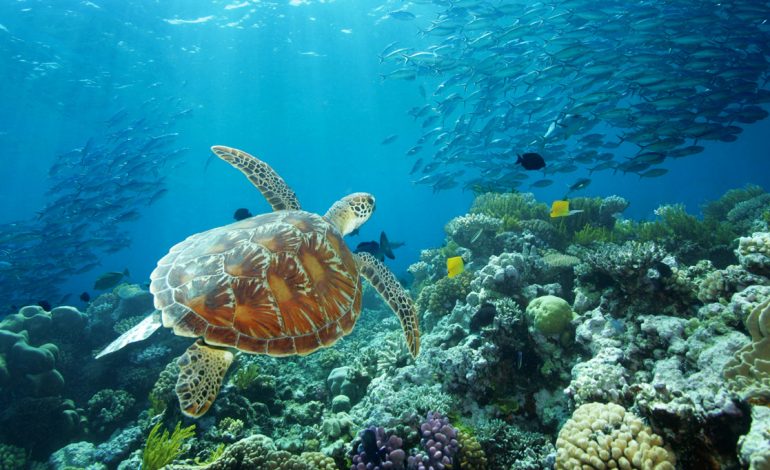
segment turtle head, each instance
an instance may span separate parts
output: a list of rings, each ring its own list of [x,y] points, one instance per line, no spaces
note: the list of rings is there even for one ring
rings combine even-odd
[[[351,194],[334,203],[324,216],[343,236],[348,234],[358,228],[369,219],[375,208],[375,198],[371,194],[359,192]]]

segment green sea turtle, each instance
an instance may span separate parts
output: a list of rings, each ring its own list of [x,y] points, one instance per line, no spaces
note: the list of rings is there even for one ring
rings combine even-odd
[[[203,416],[215,400],[226,372],[234,358],[231,348],[247,353],[277,356],[305,355],[332,344],[351,331],[361,312],[362,289],[361,276],[370,282],[399,318],[411,355],[418,355],[420,340],[416,309],[412,300],[389,269],[369,253],[352,253],[341,238],[365,223],[374,210],[375,198],[368,193],[354,193],[333,204],[324,216],[303,211],[294,193],[280,176],[264,162],[240,150],[214,145],[212,152],[244,173],[272,206],[273,212],[256,216],[190,236],[170,249],[152,273],[150,289],[157,311],[118,338],[98,354],[98,358],[148,337],[162,325],[173,330],[176,335],[198,338],[177,361],[180,367],[176,390],[182,412],[191,417]]]

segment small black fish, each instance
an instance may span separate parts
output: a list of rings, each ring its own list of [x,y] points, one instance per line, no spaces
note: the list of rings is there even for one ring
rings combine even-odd
[[[41,307],[46,311],[50,311],[52,309],[52,305],[48,301],[44,300],[39,300],[41,301],[38,301],[37,305]]]
[[[384,456],[382,454],[377,445],[377,440],[375,431],[372,428],[363,430],[361,437],[363,449],[369,462],[375,465],[379,464]]]
[[[517,159],[516,164],[521,164],[525,170],[537,170],[541,169],[545,167],[545,162],[542,156],[537,153],[528,152],[523,154],[517,154],[518,158]]]
[[[233,217],[236,221],[240,221],[253,216],[247,208],[240,208],[235,211]]]
[[[354,251],[355,253],[366,252],[371,254],[382,262],[386,256],[390,259],[395,259],[393,252],[393,250],[404,245],[404,242],[390,242],[384,232],[381,232],[379,244],[377,241],[360,242]]]
[[[469,327],[471,332],[475,332],[480,331],[481,328],[492,323],[496,314],[496,309],[494,305],[489,303],[484,303],[474,314],[471,319]]]
[[[91,298],[89,293],[84,291],[85,292],[81,293],[79,297],[81,301],[85,302],[89,302]]]

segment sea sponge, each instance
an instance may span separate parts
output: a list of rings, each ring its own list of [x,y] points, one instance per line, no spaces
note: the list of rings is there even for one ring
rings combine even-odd
[[[656,434],[638,417],[616,404],[587,403],[579,407],[560,431],[557,440],[556,470],[572,470],[578,468],[586,470],[611,468],[630,469],[675,470],[675,457],[672,451],[664,446],[662,438]]]
[[[526,309],[526,316],[537,331],[545,335],[559,335],[568,327],[573,317],[573,313],[569,304],[564,299],[551,295],[545,295],[537,298],[531,301]]]

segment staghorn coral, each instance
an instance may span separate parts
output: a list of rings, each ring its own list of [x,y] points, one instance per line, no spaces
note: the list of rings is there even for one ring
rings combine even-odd
[[[586,297],[595,299],[594,307],[598,303],[597,296],[602,300],[610,303],[609,307],[615,315],[621,316],[633,308],[644,311],[657,311],[662,309],[666,313],[690,314],[697,301],[694,295],[694,285],[687,275],[688,271],[678,268],[676,260],[668,255],[661,247],[651,242],[641,242],[629,241],[620,246],[613,244],[604,244],[586,253],[583,258],[584,262],[575,268],[580,294]]]
[[[737,394],[743,399],[755,404],[761,404],[766,405],[770,404],[770,297],[752,310],[745,322],[751,337],[751,343],[745,346],[736,353],[735,357],[725,364],[724,376],[730,390]]]
[[[572,416],[560,431],[557,440],[556,470],[621,468],[632,469],[674,470],[676,461],[673,452],[664,446],[662,439],[643,423],[640,418],[625,410],[622,406],[614,404],[588,403],[576,409]]]
[[[549,437],[540,433],[524,429],[516,425],[511,425],[499,419],[491,419],[481,422],[477,430],[477,438],[487,457],[489,469],[536,470],[553,467],[552,458],[554,448]]]

